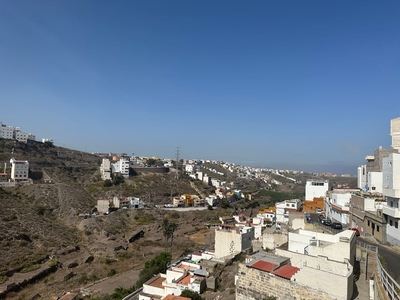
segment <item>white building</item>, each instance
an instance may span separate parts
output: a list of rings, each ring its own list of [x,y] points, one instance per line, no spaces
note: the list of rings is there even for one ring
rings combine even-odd
[[[365,189],[367,185],[367,176],[366,165],[362,165],[358,167],[357,172],[357,188],[358,188],[362,190],[366,190]]]
[[[382,194],[383,191],[382,184],[383,173],[381,172],[368,172],[367,175],[368,179],[367,180],[368,186],[368,190],[372,193],[377,193]]]
[[[355,233],[349,230],[345,230],[334,235],[304,230],[300,230],[293,232],[289,232],[288,241],[288,250],[279,249],[275,249],[275,254],[290,258],[291,265],[300,269],[292,278],[296,283],[310,287],[310,288],[322,291],[328,294],[333,298],[347,300],[351,299],[353,294],[353,269],[356,250],[356,242]],[[339,285],[342,288],[338,289]]]
[[[10,161],[11,167],[11,179],[15,181],[15,182],[19,182],[28,181],[29,177],[29,162],[27,161],[20,160],[16,160],[12,157]]]
[[[345,191],[339,191],[335,190],[335,191],[328,192],[327,198],[326,196],[325,201],[325,211],[326,217],[334,222],[338,222],[347,226],[348,226],[350,222],[349,218],[350,208],[350,199],[353,193]]]
[[[110,180],[111,178],[111,164],[109,159],[107,158],[103,158],[102,161],[102,163],[100,167],[100,171],[102,180]]]
[[[28,139],[28,133],[24,133],[26,132],[21,131],[19,127],[15,127],[14,130],[13,135],[14,139],[18,140],[17,141],[26,143]]]
[[[28,140],[35,141],[36,139],[36,135],[35,135],[31,133],[29,133],[28,136]]]
[[[329,181],[327,180],[321,180],[309,179],[306,181],[305,194],[305,200],[307,201],[311,201],[315,198],[325,197],[326,193],[329,189]]]
[[[386,205],[383,206],[383,212],[385,220],[387,224],[386,226],[387,242],[394,244],[400,245],[400,231],[399,229],[400,215],[400,154],[399,153],[392,153],[387,157],[383,159],[383,193],[386,198]]]
[[[186,164],[185,167],[185,171],[188,173],[193,173],[195,169],[195,166],[192,164]]]
[[[112,164],[112,171],[113,173],[117,173],[124,177],[129,177],[129,158],[125,157],[121,157],[116,163]]]
[[[159,274],[153,277],[145,283],[143,285],[143,289],[139,296],[139,300],[143,300],[162,299],[168,295],[173,295],[178,296],[186,289],[200,293],[204,291],[206,287],[206,280],[204,274],[200,269],[200,265],[185,262],[181,262],[178,266],[169,268],[165,274]]]
[[[297,211],[300,209],[301,201],[298,199],[293,199],[291,200],[285,200],[281,202],[279,202],[275,204],[276,208],[276,213],[275,215],[276,219],[276,223],[281,224],[288,224],[289,220],[289,212],[292,211]]]
[[[391,120],[391,129],[390,134],[392,138],[392,147],[393,149],[397,149],[400,153],[400,117],[396,118]]]
[[[252,242],[254,235],[254,228],[245,226],[238,227],[232,224],[222,224],[215,232],[215,257],[223,259],[232,258],[237,254],[248,249],[252,246]]]
[[[42,143],[47,143],[45,142],[53,143],[54,142],[53,139],[49,138],[42,138]]]
[[[13,135],[14,127],[8,126],[7,126],[1,122],[0,123],[0,138],[7,139],[13,139]]]

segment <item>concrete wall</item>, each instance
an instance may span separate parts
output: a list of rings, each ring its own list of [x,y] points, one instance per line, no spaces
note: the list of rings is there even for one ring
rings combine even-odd
[[[252,242],[254,235],[254,229],[250,228],[247,232],[240,233],[240,229],[233,230],[229,230],[217,229],[215,233],[215,258],[230,258],[244,250],[248,249],[252,246]]]
[[[274,296],[281,300],[294,300],[307,299],[330,300],[335,299],[322,291],[320,291],[311,289],[311,288],[286,279],[281,278],[259,270],[247,267],[245,264],[239,264],[238,273],[238,277],[236,289],[236,300],[257,300],[265,298],[269,296]]]
[[[288,242],[288,236],[285,234],[280,233],[278,234],[268,233],[264,233],[262,238],[263,240],[263,249],[268,249],[272,250]]]

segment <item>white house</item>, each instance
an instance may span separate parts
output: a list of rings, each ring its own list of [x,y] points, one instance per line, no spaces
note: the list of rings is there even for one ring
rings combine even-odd
[[[28,181],[29,177],[29,162],[25,160],[16,160],[13,158],[10,159],[11,169],[11,179],[16,182],[21,182]]]
[[[335,222],[339,222],[339,223],[348,225],[350,222],[349,218],[350,208],[350,199],[353,193],[345,191],[340,191],[334,190],[336,191],[330,191],[325,199],[325,213],[327,218]]]
[[[276,216],[275,214],[276,219],[276,223],[281,224],[288,224],[289,220],[289,212],[295,210],[293,211],[297,211],[300,209],[301,201],[298,199],[293,199],[289,200],[285,200],[281,202],[277,202],[275,205],[276,209]]]
[[[172,295],[178,296],[186,289],[200,293],[204,291],[206,287],[206,281],[205,276],[202,276],[203,272],[200,272],[200,265],[185,262],[181,262],[178,266],[169,268],[165,274],[160,274],[152,278],[143,284],[143,289],[139,296],[139,300],[143,300],[162,299],[168,295]]]
[[[304,230],[298,230],[294,232],[289,232],[287,250],[278,248],[275,249],[275,254],[290,258],[291,265],[300,269],[293,275],[292,280],[301,285],[306,286],[314,290],[318,290],[326,293],[334,299],[339,299],[348,300],[352,298],[353,292],[353,269],[356,250],[356,242],[355,233],[349,230],[345,230],[335,235],[327,234]]]
[[[329,181],[327,180],[323,180],[309,179],[306,181],[305,194],[305,200],[307,201],[311,201],[315,198],[325,197],[326,193],[329,189]]]

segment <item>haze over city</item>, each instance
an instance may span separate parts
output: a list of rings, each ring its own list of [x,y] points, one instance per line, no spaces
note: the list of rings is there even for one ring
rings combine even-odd
[[[0,1],[1,62],[0,75],[0,121],[8,125],[20,126],[24,131],[33,132],[39,137],[52,138],[57,145],[90,152],[124,152],[147,156],[174,157],[178,145],[183,158],[203,158],[228,161],[243,165],[308,171],[356,174],[357,165],[364,163],[364,158],[380,146],[390,147],[390,120],[399,116],[398,88],[400,79],[400,3],[396,1],[379,2],[367,1],[339,2],[312,1],[103,1],[11,1]]]

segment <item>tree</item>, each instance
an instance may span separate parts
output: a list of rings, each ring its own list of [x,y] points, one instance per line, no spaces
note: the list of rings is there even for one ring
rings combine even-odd
[[[167,218],[164,218],[162,222],[163,235],[164,235],[166,243],[168,243],[168,240],[171,240],[171,247],[173,243],[173,241],[174,233],[178,227],[178,225],[175,221],[171,221]]]
[[[202,298],[198,292],[193,291],[186,289],[182,291],[181,296],[183,297],[187,297],[192,299],[193,300],[204,300],[204,298]]]
[[[170,263],[172,258],[172,255],[168,252],[161,252],[161,253],[157,255],[157,256],[150,260],[146,261],[144,268],[140,271],[139,278],[136,283],[136,288],[139,288],[148,280],[154,275],[160,273],[165,273],[167,269],[167,267]]]

